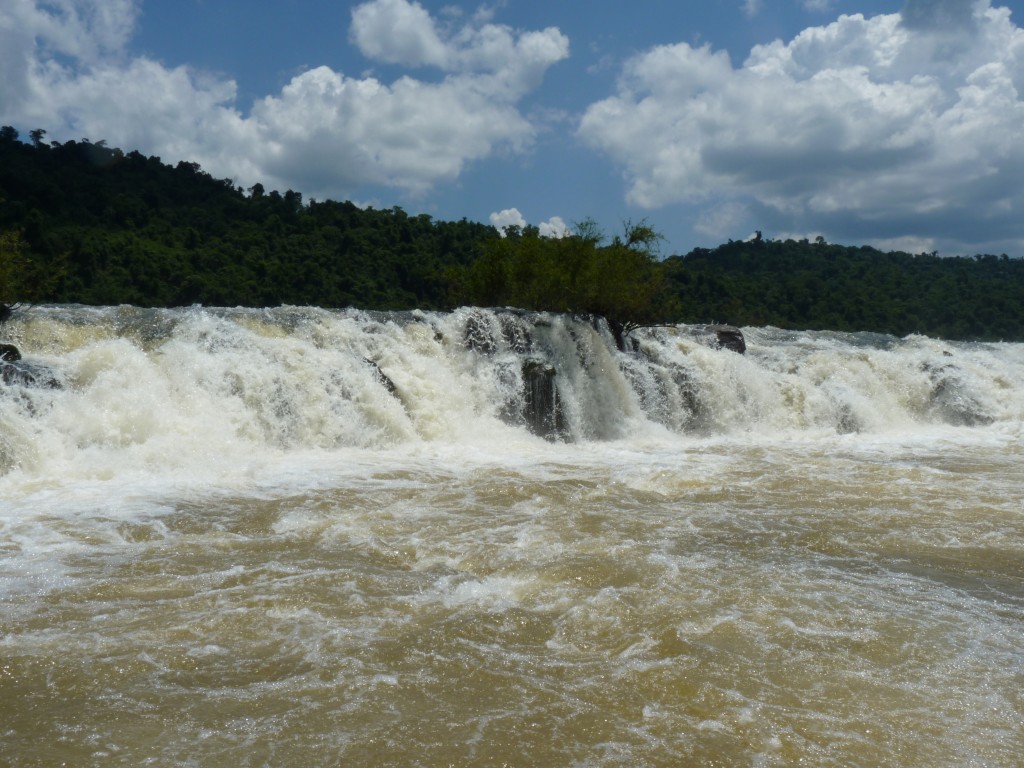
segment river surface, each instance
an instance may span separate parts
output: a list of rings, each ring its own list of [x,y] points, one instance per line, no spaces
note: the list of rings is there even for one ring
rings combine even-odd
[[[248,310],[36,307],[3,327],[35,380],[0,385],[0,766],[1022,766],[1024,747],[1024,344],[955,344],[926,338],[745,329],[746,354],[717,348],[704,328],[648,329],[620,353],[603,325],[562,317],[481,311],[387,315],[291,308]],[[531,375],[542,365],[550,412],[531,418]]]

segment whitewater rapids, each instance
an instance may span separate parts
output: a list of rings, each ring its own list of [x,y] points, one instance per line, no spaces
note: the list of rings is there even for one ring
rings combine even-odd
[[[32,372],[44,371],[60,386],[0,385],[0,763],[15,766],[73,765],[722,766],[1020,766],[1024,748],[1024,345],[745,328],[746,354],[719,348],[702,328],[638,330],[621,352],[602,323],[560,316],[481,310],[384,314],[299,308],[154,310],[74,307],[29,308],[2,329]]]

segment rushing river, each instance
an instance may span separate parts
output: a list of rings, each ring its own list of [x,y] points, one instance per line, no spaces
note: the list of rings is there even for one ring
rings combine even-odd
[[[0,386],[0,766],[1024,766],[1024,344],[954,344],[925,338],[744,329],[746,354],[719,348],[703,329],[647,329],[620,353],[604,326],[561,317],[468,310],[388,316],[306,309],[245,310],[42,307],[24,311],[2,329],[25,355]]]

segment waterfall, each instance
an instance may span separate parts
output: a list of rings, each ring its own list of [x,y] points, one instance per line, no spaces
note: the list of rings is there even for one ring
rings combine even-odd
[[[24,357],[0,362],[0,468],[25,467],[57,460],[80,465],[114,452],[138,468],[169,461],[216,463],[257,450],[285,451],[387,446],[413,441],[458,441],[468,434],[489,441],[536,438],[581,443],[664,433],[695,437],[734,433],[847,433],[913,429],[937,425],[973,428],[1020,420],[1024,412],[1024,345],[955,343],[925,338],[743,328],[744,352],[725,345],[705,326],[637,329],[621,351],[603,320],[514,310],[466,308],[449,313],[420,312],[380,313],[288,307],[269,309],[154,309],[59,306],[28,309],[4,328]]]

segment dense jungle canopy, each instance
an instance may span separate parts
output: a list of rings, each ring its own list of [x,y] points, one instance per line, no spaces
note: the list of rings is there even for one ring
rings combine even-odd
[[[298,191],[267,191],[259,183],[245,191],[230,179],[215,179],[194,163],[165,164],[158,158],[108,147],[103,141],[46,142],[45,131],[35,129],[24,142],[15,127],[0,127],[0,305],[28,302],[155,305],[270,306],[285,304],[374,309],[446,309],[461,305],[498,305],[603,315],[624,331],[643,323],[690,322],[929,335],[951,339],[1024,340],[1024,261],[1003,254],[945,258],[831,244],[823,241],[752,239],[660,259],[657,233],[645,222],[624,224],[622,234],[607,238],[592,221],[581,222],[564,240],[543,237],[532,227],[500,233],[491,226],[466,220],[451,222],[393,209],[361,208],[350,202],[304,200]]]

